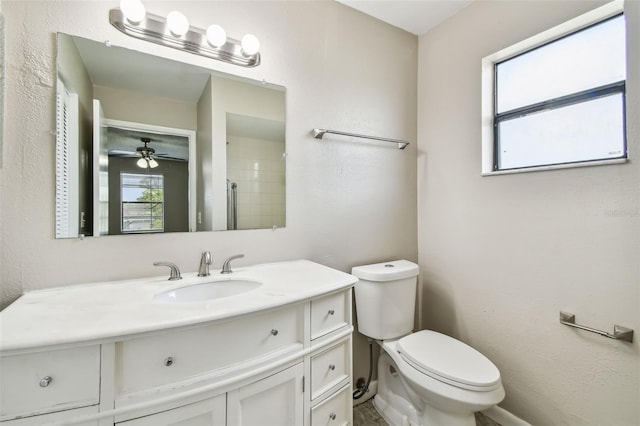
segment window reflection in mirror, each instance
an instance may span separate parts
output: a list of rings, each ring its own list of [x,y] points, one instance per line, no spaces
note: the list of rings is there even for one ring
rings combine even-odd
[[[285,91],[283,87],[245,79],[166,59],[73,36],[58,34],[57,66],[58,70],[56,165],[56,238],[72,238],[80,235],[108,235],[145,232],[161,232],[158,225],[145,230],[124,229],[122,173],[162,175],[164,189],[162,232],[178,232],[283,227],[285,223]]]

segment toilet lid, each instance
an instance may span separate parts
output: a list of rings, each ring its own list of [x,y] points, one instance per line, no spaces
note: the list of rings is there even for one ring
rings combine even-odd
[[[487,358],[479,352],[466,344],[443,334],[432,331],[425,330],[411,334],[400,339],[397,346],[399,353],[411,366],[436,379],[462,388],[486,391],[496,389],[500,384],[500,373],[496,366]]]

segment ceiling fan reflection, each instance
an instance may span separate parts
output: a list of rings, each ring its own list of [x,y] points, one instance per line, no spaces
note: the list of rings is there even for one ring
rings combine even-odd
[[[159,166],[157,159],[186,162],[183,158],[174,157],[166,153],[156,153],[154,148],[150,147],[148,144],[152,142],[162,142],[160,141],[155,141],[147,137],[143,137],[139,140],[145,145],[137,147],[135,152],[133,151],[118,149],[113,149],[108,151],[108,156],[128,158],[139,158],[136,164],[141,168],[155,168]]]

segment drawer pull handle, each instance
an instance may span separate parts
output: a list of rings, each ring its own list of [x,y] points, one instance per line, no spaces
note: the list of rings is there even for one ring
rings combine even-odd
[[[336,366],[334,364],[330,364],[328,368],[330,369],[328,370],[333,370],[331,371],[335,370]]]
[[[45,388],[49,386],[52,381],[52,377],[50,376],[45,376],[39,383],[40,387],[41,387]]]
[[[328,311],[328,315],[333,315],[335,314],[335,310],[331,309]]]
[[[337,416],[336,415],[335,413],[331,413],[329,416],[330,420],[335,420]]]
[[[277,329],[273,329],[272,328],[271,333],[273,336],[277,336],[278,335],[278,331]]]
[[[164,365],[168,367],[173,365],[174,361],[172,357],[167,357],[164,361]]]

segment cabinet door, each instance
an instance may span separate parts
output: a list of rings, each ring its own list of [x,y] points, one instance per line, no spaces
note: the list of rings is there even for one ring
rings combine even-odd
[[[170,426],[174,425],[187,426],[225,426],[225,394],[219,396],[195,403],[156,414],[119,423],[116,425],[129,426]]]
[[[295,426],[303,424],[303,391],[302,387],[303,369],[304,364],[300,363],[281,372],[230,392],[227,395],[227,426]]]

